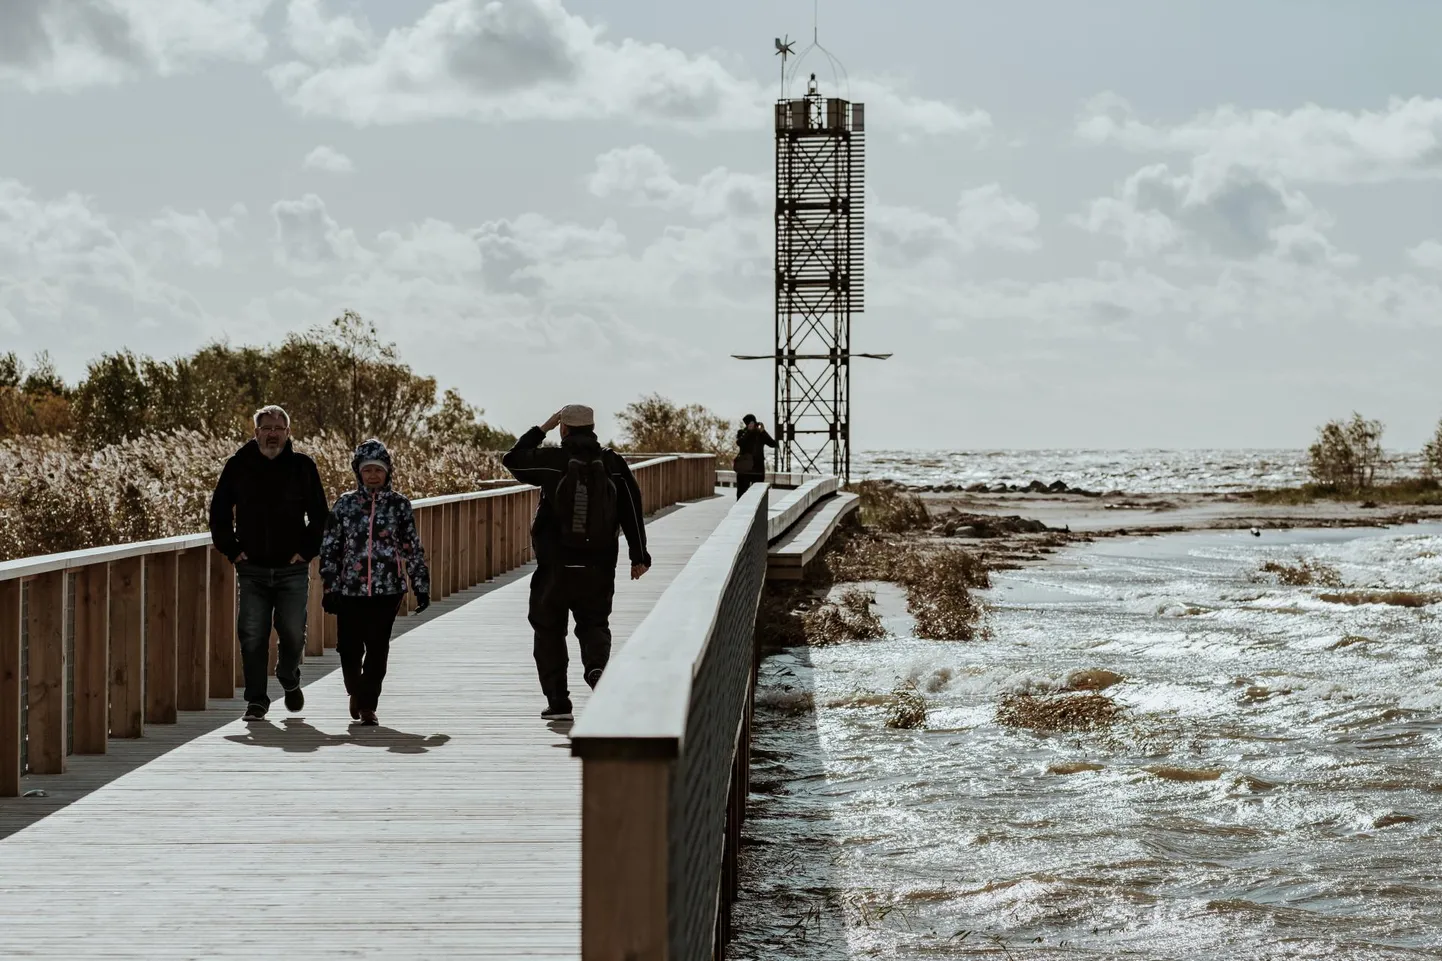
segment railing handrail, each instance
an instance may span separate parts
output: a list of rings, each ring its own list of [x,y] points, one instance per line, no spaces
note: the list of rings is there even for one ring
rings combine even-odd
[[[572,754],[581,757],[633,757],[676,758],[683,748],[695,671],[710,641],[731,572],[758,514],[767,510],[768,485],[757,484],[741,497],[668,587],[610,664],[571,733]]]
[[[836,493],[840,486],[839,478],[833,475],[810,480],[798,488],[787,492],[770,505],[768,521],[768,542],[773,541],[784,533],[799,520],[816,503],[822,499]]]
[[[207,531],[156,539],[43,555],[37,555],[0,562],[0,581],[81,567],[96,563],[121,560],[156,553],[193,548],[211,544],[211,536]],[[413,508],[435,507],[459,502],[506,496],[530,489],[530,485],[511,483],[506,486],[478,491],[416,499],[412,503]],[[664,458],[644,463],[659,463]]]

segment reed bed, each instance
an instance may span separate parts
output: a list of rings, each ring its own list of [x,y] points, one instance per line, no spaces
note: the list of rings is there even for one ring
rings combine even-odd
[[[209,499],[224,462],[240,445],[239,440],[189,431],[147,434],[93,450],[68,436],[30,436],[0,440],[0,560],[97,547],[202,531],[206,528]],[[397,488],[414,498],[476,490],[480,482],[505,476],[498,454],[464,445],[401,443],[392,445]],[[351,468],[352,448],[338,437],[325,436],[296,442],[296,449],[313,456],[330,500],[355,484]]]

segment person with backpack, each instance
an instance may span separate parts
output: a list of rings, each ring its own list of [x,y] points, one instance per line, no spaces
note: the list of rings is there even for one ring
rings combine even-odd
[[[324,611],[337,615],[337,645],[345,688],[350,697],[350,717],[364,726],[378,725],[376,712],[387,665],[392,628],[406,591],[406,577],[416,594],[418,614],[429,606],[429,572],[409,499],[391,488],[392,458],[381,441],[370,439],[357,446],[351,463],[358,487],[340,496],[330,514],[320,551]]]
[[[765,480],[765,447],[776,448],[777,443],[753,414],[747,414],[743,419],[743,426],[737,433],[738,452],[733,461],[738,501],[753,483],[759,483]]]
[[[593,409],[582,405],[568,405],[539,426],[530,428],[503,457],[503,464],[518,481],[542,489],[531,533],[537,568],[531,579],[529,617],[534,633],[534,656],[546,707],[540,715],[550,721],[571,720],[573,707],[568,691],[567,616],[574,616],[586,684],[594,690],[608,662],[612,643],[609,619],[612,609],[618,555],[618,530],[624,533],[628,548],[631,579],[641,578],[653,563],[647,549],[640,490],[625,460],[613,450],[601,446],[595,433]],[[560,447],[542,447],[547,434],[560,425]]]

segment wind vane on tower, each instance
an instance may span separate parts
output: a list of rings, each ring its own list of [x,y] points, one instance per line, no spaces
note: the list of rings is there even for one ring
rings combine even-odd
[[[850,363],[853,356],[885,360],[892,355],[851,353],[851,318],[863,310],[864,105],[836,97],[822,98],[814,71],[801,98],[788,98],[788,88],[811,50],[819,50],[831,66],[834,83],[846,82],[844,68],[817,40],[814,26],[813,44],[800,54],[789,78],[785,66],[795,44],[784,37],[775,39],[776,54],[782,58],[782,90],[775,107],[776,192],[775,215],[775,351],[766,355],[731,355],[739,360],[774,360],[776,471],[835,474],[850,480]]]

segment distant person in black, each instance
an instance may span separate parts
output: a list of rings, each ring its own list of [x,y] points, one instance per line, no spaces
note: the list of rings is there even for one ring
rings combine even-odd
[[[737,498],[743,496],[751,484],[763,481],[765,476],[765,447],[776,448],[777,443],[751,413],[743,417],[743,426],[737,433],[738,453],[734,459],[733,466],[736,476]]]
[[[304,650],[309,592],[309,562],[318,555],[330,509],[314,460],[291,447],[289,414],[274,404],[254,413],[255,436],[226,462],[210,502],[209,525],[214,547],[235,565],[239,587],[237,630],[245,681],[246,721],[263,720],[271,702],[267,692],[269,641],[272,625],[278,636],[279,648],[276,672],[288,710],[295,712],[305,707],[299,672]]]
[[[581,405],[569,405],[522,436],[502,460],[517,480],[541,488],[541,500],[533,522],[532,537],[537,567],[531,581],[529,619],[534,631],[534,657],[547,706],[540,716],[548,720],[571,720],[573,708],[568,689],[566,635],[569,615],[574,615],[586,683],[594,690],[610,657],[611,640],[610,624],[618,556],[618,530],[624,532],[629,548],[630,575],[633,580],[642,577],[652,564],[646,545],[641,492],[624,458],[609,449],[602,448],[594,431],[594,411]],[[560,424],[561,447],[541,447],[546,435]]]

